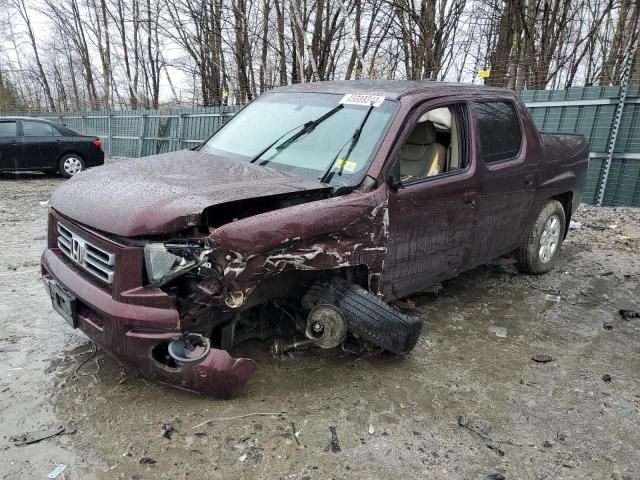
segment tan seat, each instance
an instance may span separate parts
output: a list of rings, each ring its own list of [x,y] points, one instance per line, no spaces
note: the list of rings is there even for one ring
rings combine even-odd
[[[443,173],[447,153],[445,147],[441,144],[436,142],[436,131],[431,121],[426,121],[417,124],[400,151],[400,168],[401,178],[434,176]]]

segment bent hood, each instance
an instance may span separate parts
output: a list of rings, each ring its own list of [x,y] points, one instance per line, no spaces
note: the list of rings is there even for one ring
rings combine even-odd
[[[127,160],[85,171],[66,182],[51,195],[50,204],[56,211],[80,223],[101,231],[123,236],[137,236],[176,232],[199,224],[202,211],[207,207],[233,201],[309,190],[330,189],[327,185],[280,172],[273,169],[209,154],[187,150],[143,158]]]

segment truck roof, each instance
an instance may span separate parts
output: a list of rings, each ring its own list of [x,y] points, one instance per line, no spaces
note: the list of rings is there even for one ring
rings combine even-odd
[[[508,89],[469,84],[432,81],[400,80],[342,80],[338,81],[325,81],[295,84],[276,88],[272,91],[299,93],[323,93],[342,94],[357,93],[375,95],[381,95],[389,99],[399,99],[403,97],[417,94],[432,93],[434,97],[439,96],[447,96],[457,94],[492,94],[512,98],[517,95],[515,91]]]

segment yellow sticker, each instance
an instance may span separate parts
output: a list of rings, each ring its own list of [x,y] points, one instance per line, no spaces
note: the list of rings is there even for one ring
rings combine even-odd
[[[356,170],[358,165],[357,162],[352,161],[348,160],[346,161],[343,159],[338,159],[335,163],[335,167],[342,170],[343,171],[351,173],[355,171]]]
[[[481,78],[488,78],[490,75],[490,69],[480,69],[478,72],[478,76]]]

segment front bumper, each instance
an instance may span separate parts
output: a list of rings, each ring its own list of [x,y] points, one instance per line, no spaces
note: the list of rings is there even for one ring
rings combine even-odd
[[[99,346],[126,366],[138,370],[146,376],[171,386],[190,391],[227,399],[238,394],[241,388],[255,372],[256,365],[253,360],[244,358],[234,359],[224,350],[212,349],[201,363],[173,368],[161,363],[153,357],[153,351],[157,346],[177,338],[181,335],[179,315],[175,308],[160,308],[144,304],[146,296],[150,305],[167,304],[157,297],[165,293],[157,289],[137,288],[129,292],[121,292],[119,297],[127,302],[114,299],[111,292],[77,269],[56,248],[46,248],[41,259],[43,280],[54,279],[77,298],[76,312],[79,329]]]

